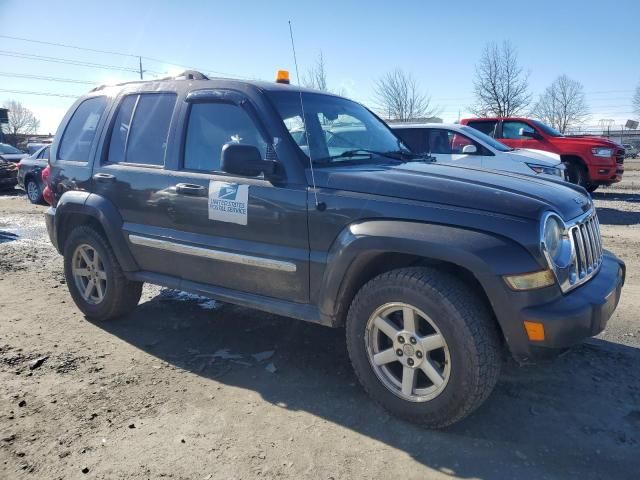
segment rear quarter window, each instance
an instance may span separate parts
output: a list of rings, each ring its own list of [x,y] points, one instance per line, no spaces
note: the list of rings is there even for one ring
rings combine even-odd
[[[107,103],[107,99],[103,96],[90,98],[82,102],[76,109],[68,123],[61,138],[57,156],[57,160],[63,160],[87,162],[93,142],[95,138],[98,124],[101,117],[105,110]]]

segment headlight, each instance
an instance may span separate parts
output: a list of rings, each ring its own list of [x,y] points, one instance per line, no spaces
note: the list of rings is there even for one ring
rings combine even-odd
[[[543,243],[549,255],[555,263],[558,258],[561,251],[561,243],[564,228],[557,216],[548,216],[544,226]]]
[[[563,169],[555,167],[551,167],[542,165],[534,164],[527,163],[527,166],[531,169],[537,174],[545,174],[550,175],[557,176],[564,179],[564,174]]]
[[[541,237],[541,247],[545,255],[549,261],[549,265],[552,269],[556,267],[564,268],[571,262],[571,244],[564,222],[557,214],[549,212],[543,217]]]
[[[594,156],[601,157],[611,157],[613,154],[613,149],[611,148],[597,147],[593,148],[592,149],[592,153]]]

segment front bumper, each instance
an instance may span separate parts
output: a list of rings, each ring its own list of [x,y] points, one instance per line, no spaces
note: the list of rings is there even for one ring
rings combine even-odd
[[[625,279],[626,270],[624,262],[609,252],[605,252],[600,270],[596,276],[582,286],[549,303],[525,308],[520,311],[520,325],[526,320],[540,323],[544,325],[545,338],[541,341],[530,341],[525,333],[522,338],[526,341],[526,345],[520,345],[512,350],[517,359],[526,360],[551,356],[566,348],[576,344],[603,331],[618,304]]]
[[[14,176],[7,176],[9,177],[4,177],[0,178],[0,188],[1,190],[13,188],[17,183],[17,178]]]

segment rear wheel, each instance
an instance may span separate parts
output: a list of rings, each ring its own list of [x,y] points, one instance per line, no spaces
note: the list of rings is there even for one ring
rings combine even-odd
[[[375,401],[396,415],[435,428],[445,427],[462,419],[478,407],[491,392],[498,378],[501,360],[497,329],[485,304],[455,278],[429,268],[406,268],[385,273],[368,282],[357,294],[348,313],[347,324],[347,343],[350,357],[357,376],[365,389]]]
[[[112,319],[124,314],[135,308],[140,298],[143,283],[131,281],[125,277],[115,256],[110,246],[103,236],[91,227],[81,226],[73,230],[65,243],[64,252],[64,267],[66,282],[73,300],[86,317],[92,320],[99,321]]]
[[[29,201],[34,204],[38,204],[42,202],[43,198],[42,194],[42,190],[38,182],[34,178],[29,178],[25,184],[25,188]]]

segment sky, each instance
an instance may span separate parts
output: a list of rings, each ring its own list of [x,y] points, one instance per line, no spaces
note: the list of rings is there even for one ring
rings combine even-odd
[[[520,64],[528,73],[532,94],[539,95],[558,75],[565,74],[583,84],[591,114],[589,124],[597,124],[599,119],[611,118],[618,124],[632,117],[631,97],[640,80],[640,0],[619,0],[615,2],[558,0],[476,2],[472,1],[320,1],[153,1],[0,0],[0,104],[15,99],[33,111],[41,122],[40,133],[54,133],[62,117],[77,96],[91,89],[94,84],[138,79],[138,56],[143,56],[145,78],[178,71],[189,65],[209,74],[250,79],[273,80],[278,69],[289,69],[295,84],[295,72],[288,25],[292,20],[301,77],[323,52],[329,87],[369,106],[375,106],[374,82],[391,69],[400,68],[411,74],[441,112],[440,116],[448,123],[470,115],[469,107],[473,102],[474,69],[487,42],[509,41],[517,48]],[[13,37],[119,53],[108,54],[7,38]],[[70,61],[74,64],[51,62],[51,58]],[[49,80],[52,78],[71,80],[75,83]],[[24,76],[48,77],[49,81]]]

